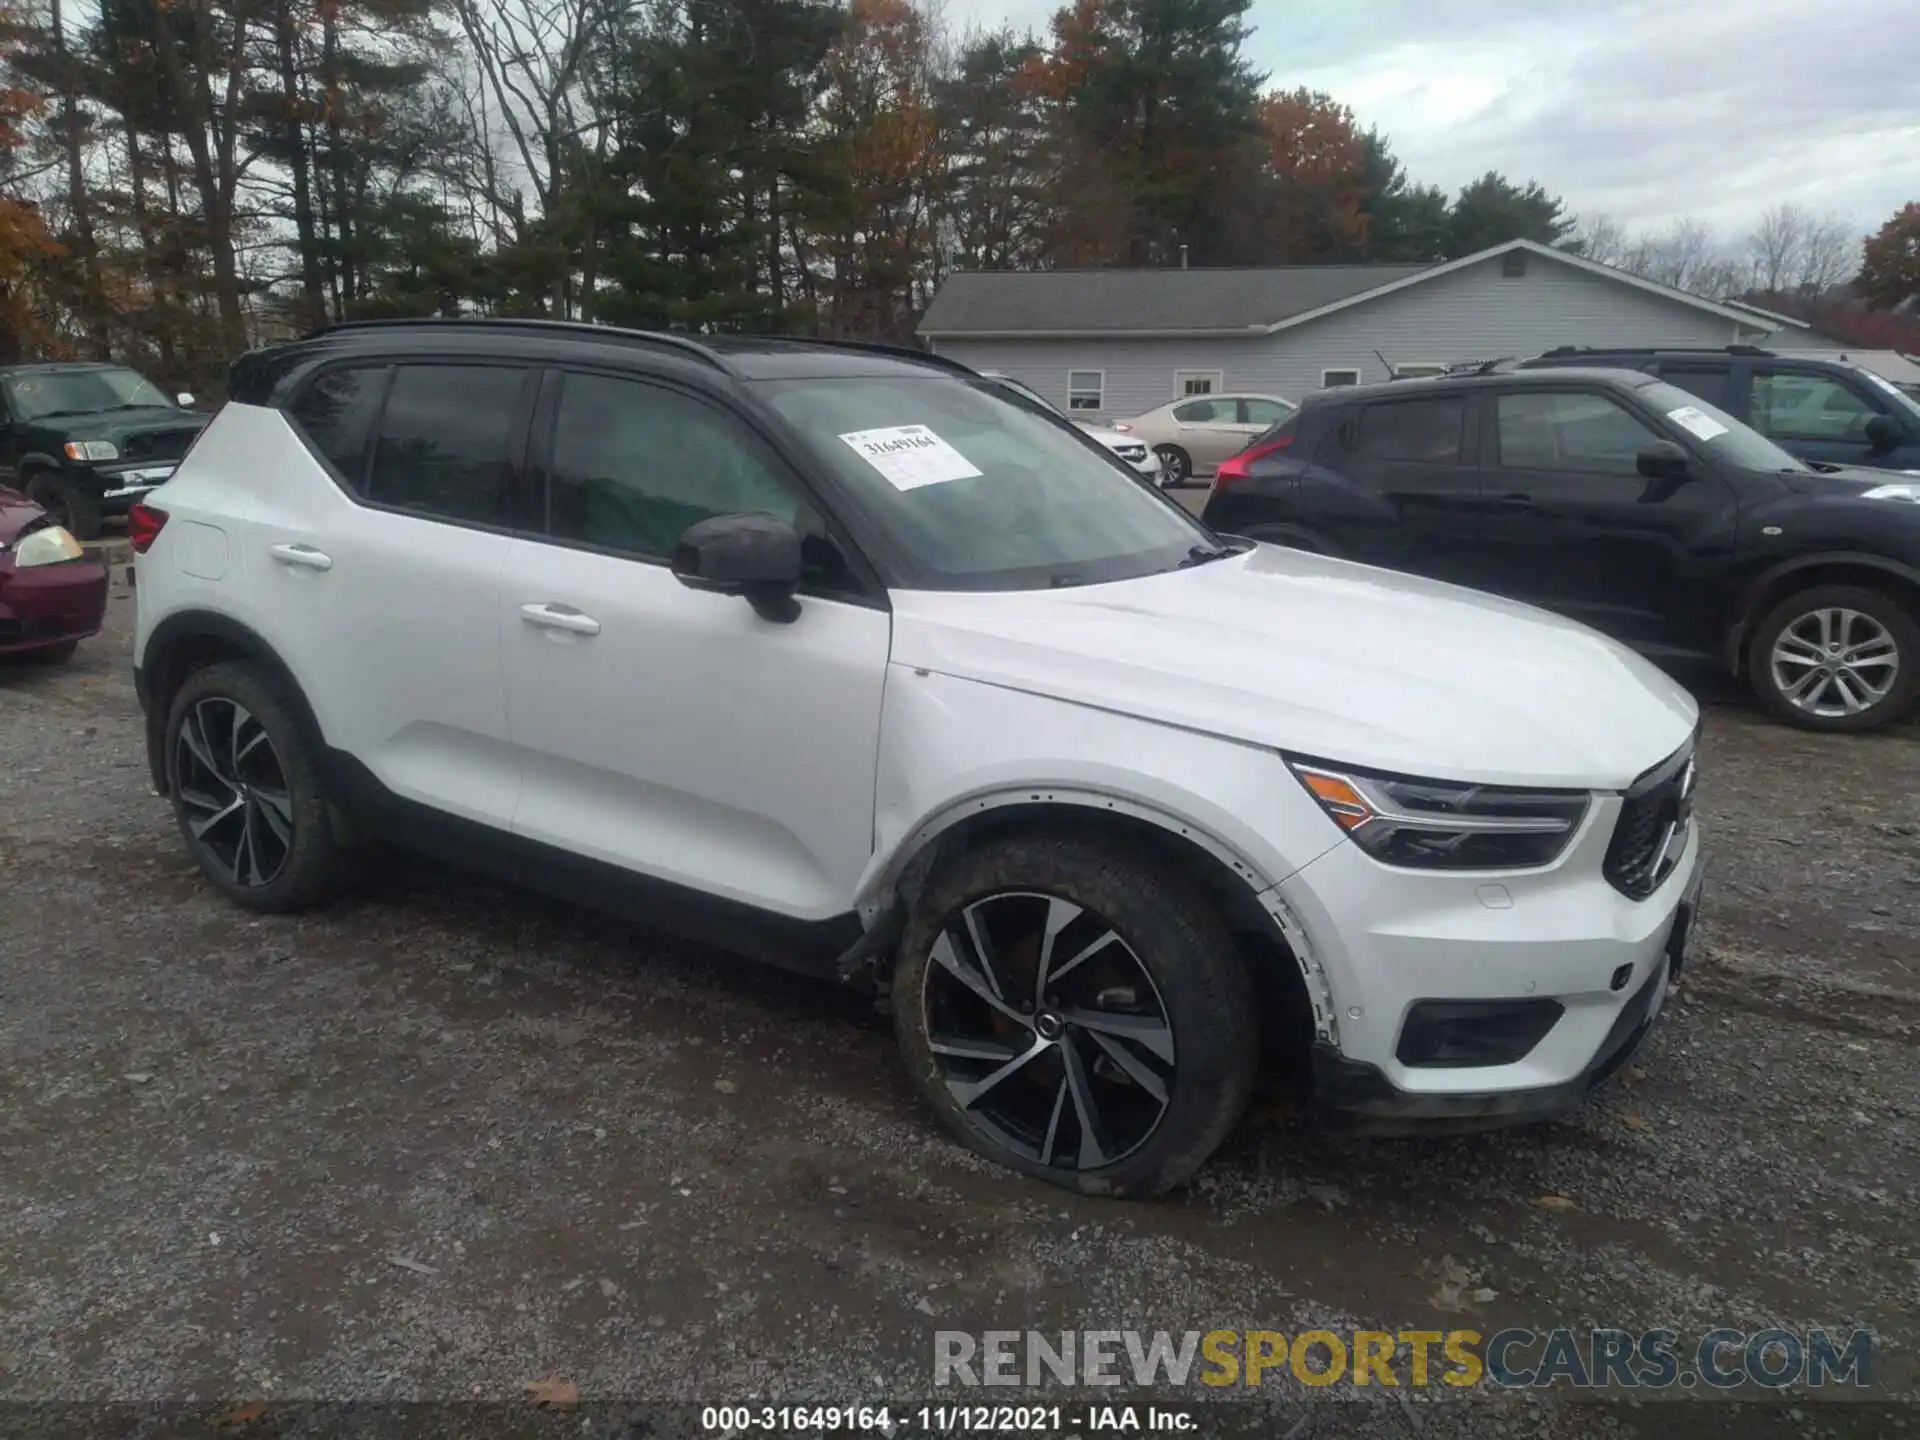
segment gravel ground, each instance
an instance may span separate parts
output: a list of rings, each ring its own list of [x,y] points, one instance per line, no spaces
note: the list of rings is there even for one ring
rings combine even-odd
[[[589,1399],[693,1402],[927,1397],[934,1329],[1498,1328],[1503,1325],[1874,1329],[1877,1408],[1796,1399],[1797,1410],[1656,1402],[1620,1409],[1528,1399],[1399,1405],[1371,1393],[1263,1386],[1256,1429],[1274,1435],[1915,1434],[1916,1176],[1920,1174],[1920,729],[1859,739],[1804,737],[1727,703],[1710,708],[1702,796],[1713,867],[1694,971],[1624,1080],[1564,1123],[1477,1137],[1371,1141],[1331,1130],[1279,1103],[1263,1106],[1188,1192],[1152,1205],[1081,1200],[1001,1174],[948,1143],[911,1099],[884,1022],[853,997],[422,866],[396,865],[355,898],[311,917],[252,920],[200,884],[145,776],[129,667],[132,596],[117,588],[108,631],[63,670],[0,666],[0,1401],[515,1400],[527,1380],[563,1376]]]

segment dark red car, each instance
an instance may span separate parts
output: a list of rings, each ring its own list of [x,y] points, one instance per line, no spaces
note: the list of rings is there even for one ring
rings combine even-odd
[[[108,570],[100,560],[83,553],[76,539],[54,522],[41,507],[17,491],[0,486],[0,661],[20,654],[55,663],[71,657],[80,640],[96,634],[102,626],[108,591]]]

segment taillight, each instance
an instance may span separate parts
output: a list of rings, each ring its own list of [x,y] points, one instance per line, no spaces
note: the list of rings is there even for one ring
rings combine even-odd
[[[136,554],[146,553],[160,533],[168,519],[167,511],[136,501],[128,511],[128,532],[130,545]]]
[[[1293,443],[1295,436],[1290,433],[1253,446],[1223,462],[1217,468],[1212,488],[1214,493],[1251,478],[1251,467],[1254,462],[1287,448]]]

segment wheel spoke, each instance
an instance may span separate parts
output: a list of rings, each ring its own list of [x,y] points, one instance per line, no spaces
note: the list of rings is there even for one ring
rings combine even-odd
[[[981,973],[962,959],[949,931],[943,931],[935,942],[931,954],[932,959],[982,1000],[993,1008],[1024,1026],[1027,1022],[1025,1017],[1004,1001]]]
[[[998,962],[988,933],[979,916],[980,904],[967,906],[963,914],[964,923],[981,973],[996,999],[1005,1000],[1005,992],[997,972]]]
[[[194,759],[214,778],[224,783],[230,783],[214,761],[206,739],[200,707],[196,706],[183,720],[179,736]]]
[[[234,793],[230,792],[224,796],[215,796],[197,789],[191,789],[182,784],[177,789],[177,796],[183,804],[208,814],[230,808],[235,802]]]
[[[1824,690],[1827,677],[1822,670],[1812,669],[1783,687],[1783,693],[1793,703],[1804,706],[1815,703],[1819,692]]]
[[[1820,665],[1825,658],[1818,647],[1790,632],[1783,632],[1775,643],[1775,658],[1777,662],[1804,665]]]
[[[1831,646],[1835,641],[1835,624],[1836,612],[1830,609],[1826,609],[1818,612],[1817,618],[1820,631],[1820,642],[1822,646]]]
[[[257,802],[253,808],[267,829],[284,850],[292,847],[292,831],[284,796],[280,797],[283,803],[277,806],[267,802],[262,792],[255,790],[252,798]]]
[[[974,1040],[951,1037],[929,1037],[929,1048],[933,1053],[953,1058],[985,1061],[996,1064],[1002,1064],[1022,1054],[1023,1047],[984,1040]]]
[[[231,777],[237,780],[241,777],[241,762],[244,754],[251,750],[251,744],[243,748],[241,736],[253,717],[235,702],[228,702],[231,710],[230,727],[228,737],[232,768]],[[263,729],[260,738],[265,738]]]
[[[963,1109],[970,1108],[1009,1077],[1052,1047],[1055,1042],[1045,1041],[1036,1036],[1028,1047],[978,1081],[966,1082],[949,1079],[947,1083],[950,1092]]]
[[[1092,1039],[1135,1083],[1163,1106],[1168,1101],[1168,1090],[1161,1078],[1119,1041],[1097,1031],[1088,1031]]]
[[[238,814],[243,814],[246,808],[245,799],[237,794],[229,802],[204,817],[196,817],[189,820],[189,827],[194,839],[205,839],[210,830]]]
[[[1097,953],[1118,940],[1117,932],[1109,930],[1102,934],[1054,970],[1050,978],[1056,985],[1060,979]]]
[[[1078,1162],[1081,1169],[1092,1169],[1107,1162],[1108,1149],[1100,1114],[1092,1095],[1091,1087],[1074,1040],[1070,1035],[1063,1038],[1060,1047],[1066,1071],[1066,1081],[1080,1130]]]
[[[1058,897],[1050,897],[1038,954],[1034,1003],[1038,1008],[1043,1002],[1050,980],[1057,977],[1051,971],[1053,950],[1059,934],[1083,913],[1082,908]]]
[[[252,791],[253,796],[266,808],[273,812],[282,821],[291,826],[292,818],[290,795],[284,790],[255,786]]]
[[[1053,1163],[1053,1154],[1057,1139],[1060,1122],[1066,1106],[1069,1094],[1069,1081],[1064,1075],[1056,1092],[1047,1130],[1039,1152],[1040,1162],[1045,1166]]]
[[[235,757],[236,774],[240,766],[259,746],[270,744],[265,729],[256,723],[253,733],[244,745],[236,744]]]
[[[1170,1027],[1164,1019],[1126,1013],[1106,1012],[1084,1008],[1064,1010],[1062,1017],[1068,1025],[1119,1037],[1139,1045],[1170,1065],[1174,1062],[1173,1038]]]
[[[1855,714],[1867,707],[1868,702],[1856,693],[1856,686],[1863,690],[1867,688],[1856,677],[1845,671],[1834,673],[1832,680],[1832,688],[1837,694],[1846,713]]]

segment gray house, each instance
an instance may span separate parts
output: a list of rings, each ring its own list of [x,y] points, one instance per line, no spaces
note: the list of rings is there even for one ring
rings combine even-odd
[[[1139,414],[1187,394],[1253,392],[1293,399],[1319,388],[1389,379],[1389,366],[1402,375],[1430,374],[1458,361],[1530,356],[1563,344],[1707,346],[1764,342],[1779,323],[1755,311],[1726,306],[1531,241],[1514,241],[1461,259],[1428,265],[1339,265],[1242,269],[961,272],[945,281],[920,323],[919,334],[936,351],[979,369],[1006,372],[1078,416],[1118,418]]]

